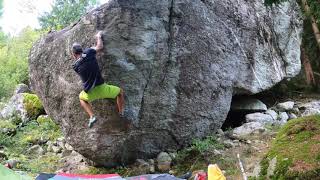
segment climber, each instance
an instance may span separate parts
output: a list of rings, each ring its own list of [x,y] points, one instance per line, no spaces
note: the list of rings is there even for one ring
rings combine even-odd
[[[100,99],[108,98],[112,99],[116,99],[117,110],[120,116],[124,115],[123,114],[124,104],[124,93],[122,89],[116,86],[106,84],[103,79],[97,61],[96,57],[96,53],[102,52],[103,48],[102,32],[100,31],[95,35],[96,41],[96,46],[94,47],[83,49],[81,45],[75,42],[72,47],[72,56],[77,61],[73,64],[73,68],[80,77],[82,81],[83,85],[83,91],[79,95],[80,100],[80,104],[90,117],[88,125],[90,129],[97,120],[93,112],[90,102]]]

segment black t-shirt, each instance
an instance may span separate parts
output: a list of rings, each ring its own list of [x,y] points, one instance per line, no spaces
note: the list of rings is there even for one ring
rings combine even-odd
[[[91,48],[86,48],[83,52],[82,57],[76,61],[73,65],[73,68],[79,75],[82,81],[84,90],[86,92],[95,87],[104,83],[104,81],[101,75],[100,69],[97,62],[96,55],[96,50],[95,50]]]

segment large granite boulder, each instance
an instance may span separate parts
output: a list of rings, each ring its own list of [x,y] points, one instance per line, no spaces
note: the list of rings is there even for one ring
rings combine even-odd
[[[277,7],[265,7],[262,0],[247,1],[243,0],[132,0],[111,0],[107,3],[87,14],[78,22],[58,32],[52,32],[43,37],[33,46],[30,56],[30,79],[33,89],[41,98],[47,113],[61,125],[67,141],[79,153],[101,165],[110,165],[114,162],[126,162],[139,158],[155,157],[159,152],[175,150],[190,143],[192,139],[204,137],[214,132],[221,127],[228,113],[233,95],[242,93],[251,94],[257,93],[269,88],[283,79],[295,76],[300,71],[300,47],[302,24],[297,3],[292,0]],[[104,78],[111,84],[121,86],[126,92],[126,114],[133,122],[133,127],[126,132],[124,122],[120,120],[116,113],[113,101],[101,100],[92,103],[99,120],[91,130],[87,126],[87,116],[79,104],[78,95],[81,90],[80,78],[73,72],[70,48],[75,41],[90,47],[98,30],[105,31],[104,41],[105,47],[103,53],[98,58]]]

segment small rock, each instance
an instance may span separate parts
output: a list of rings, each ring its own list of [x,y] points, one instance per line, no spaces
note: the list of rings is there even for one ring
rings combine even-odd
[[[218,155],[219,156],[223,154],[218,150],[214,149],[213,153],[214,151],[214,155]]]
[[[50,143],[47,147],[47,152],[53,152],[53,147],[52,149],[53,145],[51,144]]]
[[[219,135],[224,136],[225,134],[222,129],[218,129],[217,132]]]
[[[176,172],[174,170],[170,170],[168,173],[172,175],[174,175]]]
[[[150,166],[149,167],[149,173],[155,173],[155,161],[152,159],[148,159],[148,162]]]
[[[62,152],[62,148],[59,146],[52,145],[52,151],[55,153],[61,153]]]
[[[155,173],[155,166],[154,165],[150,165],[149,173],[150,172],[151,173]]]
[[[301,117],[309,116],[313,115],[320,114],[320,107],[307,107],[301,115]]]
[[[71,150],[63,150],[62,153],[62,157],[66,157],[70,155],[72,152]]]
[[[223,142],[223,143],[226,148],[231,148],[235,147],[234,142],[233,144],[232,140],[228,139]]]
[[[287,123],[287,122],[289,118],[288,114],[285,112],[281,112],[280,114],[279,112],[280,124],[282,125],[286,123]]]
[[[289,120],[298,118],[297,115],[296,115],[293,113],[289,113],[288,116],[289,116]]]
[[[41,146],[39,145],[35,145],[31,147],[27,150],[28,154],[37,155],[43,155],[45,152]]]
[[[293,108],[291,112],[298,115],[300,114],[300,112],[299,108],[295,107],[296,108]]]
[[[272,116],[268,115],[270,114],[256,113],[251,113],[253,114],[248,114],[245,116],[246,122],[259,122],[264,124],[273,122],[274,121]]]
[[[277,158],[275,157],[269,162],[269,166],[267,170],[267,177],[269,177],[273,175],[274,175],[274,173],[276,166],[277,162]]]
[[[138,159],[137,158],[136,163],[139,167],[148,166],[149,166],[149,163],[142,159]]]
[[[61,142],[65,143],[65,138],[63,137],[61,137],[57,139],[57,142]]]
[[[251,140],[247,140],[246,143],[248,144],[252,144]]]
[[[71,151],[74,150],[72,146],[70,144],[66,143],[65,142],[65,147],[66,149]]]
[[[157,166],[159,170],[159,171],[164,172],[166,172],[170,170],[171,166],[172,159],[171,158],[169,154],[165,152],[161,152],[157,157]]]
[[[63,141],[57,141],[57,145],[63,149],[66,149],[65,144]]]
[[[26,84],[18,84],[16,87],[14,94],[25,93],[30,93],[31,92],[29,88]]]
[[[265,130],[265,129],[262,123],[258,122],[248,122],[250,123],[246,123],[241,126],[234,129],[233,132],[233,136],[236,138],[241,139],[246,137],[254,132],[264,132]]]
[[[151,167],[150,167],[151,165],[149,163],[142,159],[137,159],[135,165],[136,166],[139,168],[139,172],[142,173],[148,173],[150,171]]]
[[[292,101],[288,101],[286,102],[280,103],[277,105],[277,109],[280,111],[289,111],[293,109],[294,108],[294,104],[296,104]]]
[[[278,115],[276,111],[270,109],[268,110],[264,113],[269,115],[274,119],[272,120],[277,120],[278,119]]]

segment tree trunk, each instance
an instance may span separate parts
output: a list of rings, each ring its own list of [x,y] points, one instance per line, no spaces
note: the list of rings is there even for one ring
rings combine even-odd
[[[312,15],[310,11],[310,8],[307,2],[307,0],[302,0],[302,5],[304,9],[307,14],[310,14],[311,24],[312,22],[312,27],[317,43],[320,50],[320,32],[318,26],[316,22],[316,19]]]
[[[303,64],[305,71],[306,81],[308,85],[312,84],[315,85],[315,80],[314,75],[311,64],[310,63],[309,59],[306,53],[305,54],[305,50],[302,46],[301,49],[301,60]]]

